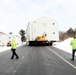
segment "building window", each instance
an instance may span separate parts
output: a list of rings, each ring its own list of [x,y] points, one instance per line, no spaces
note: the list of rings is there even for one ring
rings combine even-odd
[[[55,25],[55,23],[52,24]]]
[[[42,35],[46,37],[47,35],[48,34],[44,34]]]
[[[55,32],[52,33],[55,34]]]

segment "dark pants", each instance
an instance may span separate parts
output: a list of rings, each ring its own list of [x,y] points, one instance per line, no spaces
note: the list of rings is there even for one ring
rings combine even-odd
[[[11,59],[15,58],[13,57],[16,56],[16,58],[19,58],[16,52],[16,49],[12,49],[12,55]]]
[[[75,55],[76,49],[73,49],[72,52],[72,59],[74,59]]]

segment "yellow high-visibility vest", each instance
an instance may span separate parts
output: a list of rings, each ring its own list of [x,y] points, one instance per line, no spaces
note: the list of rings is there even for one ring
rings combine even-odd
[[[14,40],[12,40],[11,47],[12,49],[16,49],[16,41]]]

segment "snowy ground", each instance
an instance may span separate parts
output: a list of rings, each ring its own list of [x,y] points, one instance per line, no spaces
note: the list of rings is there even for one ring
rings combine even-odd
[[[73,38],[70,38],[66,40],[61,42],[56,43],[55,42],[53,46],[58,48],[67,52],[72,53],[72,45],[71,47],[70,43]]]
[[[72,48],[70,44],[70,43],[73,38],[70,38],[62,42],[58,42],[53,44],[53,46],[58,48],[67,52],[72,53]],[[0,47],[0,52],[6,51],[12,48],[10,47],[9,47],[3,46],[5,47]],[[24,44],[19,44],[21,45],[17,45],[20,46]]]
[[[11,47],[4,46],[3,48],[1,45],[0,50],[0,52],[3,52],[11,49]],[[16,46],[18,47],[24,45],[26,43],[21,44],[23,43],[20,44]]]

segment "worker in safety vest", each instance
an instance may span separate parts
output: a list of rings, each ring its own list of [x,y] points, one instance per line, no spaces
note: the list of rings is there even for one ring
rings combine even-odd
[[[70,60],[74,60],[76,49],[76,36],[73,37],[75,38],[71,41],[70,45],[72,46],[72,59]]]
[[[19,57],[16,52],[16,41],[13,39],[11,43],[11,47],[12,55],[11,59],[15,58],[14,57],[15,55],[17,60]]]

